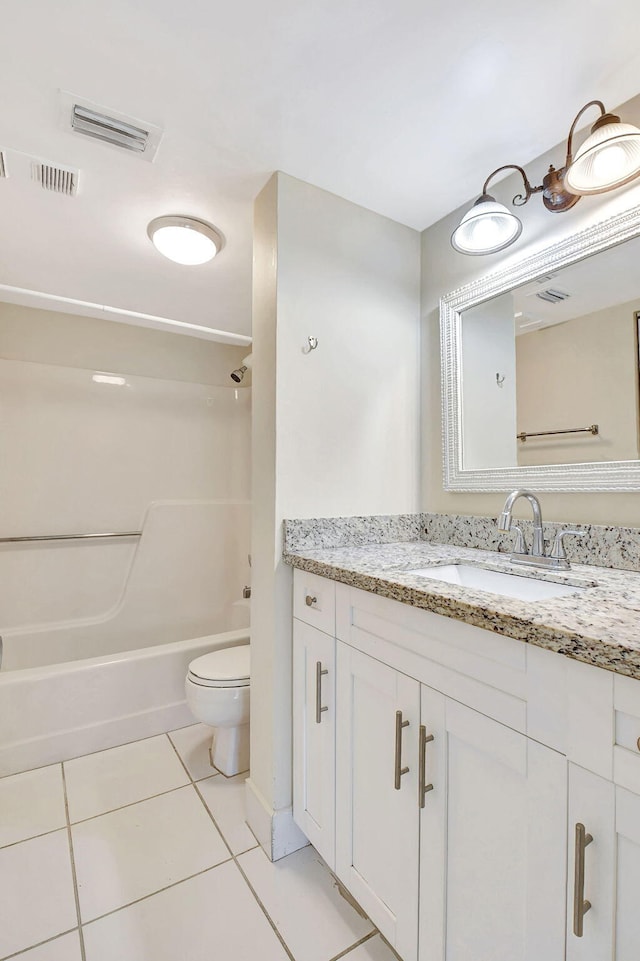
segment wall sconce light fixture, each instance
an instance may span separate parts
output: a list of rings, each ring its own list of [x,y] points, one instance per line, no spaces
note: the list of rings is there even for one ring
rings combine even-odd
[[[451,237],[451,243],[455,250],[468,255],[484,255],[502,250],[517,240],[522,231],[522,224],[517,216],[486,192],[490,182],[500,172],[510,169],[517,170],[523,178],[524,193],[516,195],[511,203],[515,206],[524,206],[533,194],[540,193],[546,209],[552,212],[563,212],[572,208],[582,196],[607,192],[630,182],[640,175],[640,129],[607,112],[602,102],[594,100],[582,107],[573,121],[569,132],[564,166],[557,170],[552,164],[541,185],[532,186],[523,168],[513,164],[502,165],[491,173],[483,185],[482,194],[463,218]],[[599,107],[601,114],[591,129],[591,133],[573,156],[573,138],[576,126],[583,113],[592,106]]]

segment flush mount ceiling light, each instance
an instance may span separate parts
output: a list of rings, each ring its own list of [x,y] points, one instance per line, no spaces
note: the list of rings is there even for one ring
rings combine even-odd
[[[191,217],[181,216],[164,216],[155,219],[148,224],[147,233],[157,250],[170,260],[183,265],[200,265],[213,259],[223,246],[222,236],[208,223]]]
[[[451,245],[459,252],[472,255],[482,255],[496,252],[510,245],[520,236],[522,225],[518,217],[487,193],[488,184],[499,173],[506,170],[516,170],[522,176],[525,194],[517,194],[512,201],[513,206],[524,206],[534,193],[541,193],[544,206],[551,212],[563,212],[572,208],[583,195],[603,193],[629,183],[640,175],[640,129],[630,124],[622,123],[618,116],[607,113],[602,102],[595,100],[584,105],[574,119],[568,135],[565,165],[557,170],[552,164],[541,185],[532,186],[523,168],[513,164],[504,165],[493,171],[484,183],[481,196],[464,216],[451,237]],[[601,115],[593,126],[591,133],[573,156],[573,138],[576,126],[585,111],[593,106],[600,108]]]

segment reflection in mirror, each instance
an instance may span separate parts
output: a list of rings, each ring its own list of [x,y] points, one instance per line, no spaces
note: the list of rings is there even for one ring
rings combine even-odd
[[[639,459],[638,316],[640,309],[640,237],[558,270],[552,270],[536,279],[461,313],[461,351],[463,470],[635,460]]]

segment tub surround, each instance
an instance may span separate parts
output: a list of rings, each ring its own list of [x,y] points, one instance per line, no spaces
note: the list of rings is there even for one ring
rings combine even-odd
[[[588,541],[606,567],[573,563],[572,571],[561,573],[519,567],[497,553],[496,537],[486,537],[492,550],[407,538],[394,543],[368,541],[368,518],[286,521],[284,561],[292,566],[367,591],[541,647],[613,672],[640,679],[640,572],[612,568],[616,552],[629,563],[632,559],[633,540],[640,532],[590,527]],[[411,575],[408,570],[452,563],[465,563],[543,580],[589,588],[584,593],[531,603]],[[452,518],[448,525],[441,515],[418,515],[423,539],[431,531],[433,537],[475,541],[485,524],[488,536],[495,522],[485,518]],[[377,532],[410,531],[409,518],[374,518],[372,538]],[[356,543],[346,543],[351,530]],[[560,525],[544,525],[547,533]],[[508,537],[509,544],[501,549],[510,550],[512,538]]]

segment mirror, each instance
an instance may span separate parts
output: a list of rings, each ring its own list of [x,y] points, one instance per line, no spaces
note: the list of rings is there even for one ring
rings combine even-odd
[[[506,490],[526,484],[538,490],[640,490],[640,403],[638,337],[640,306],[640,207],[594,227],[506,270],[474,283],[444,298],[441,307],[445,488],[451,490]]]

